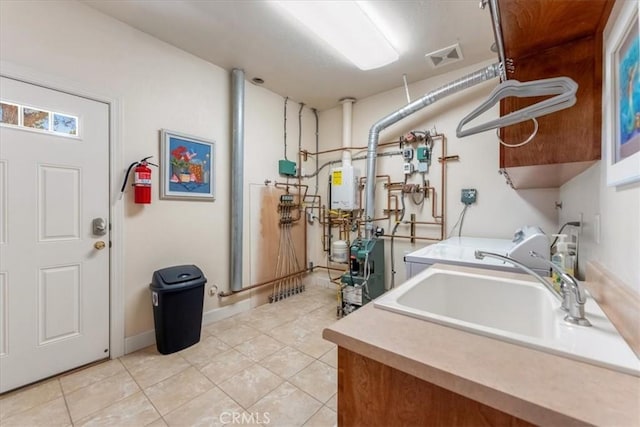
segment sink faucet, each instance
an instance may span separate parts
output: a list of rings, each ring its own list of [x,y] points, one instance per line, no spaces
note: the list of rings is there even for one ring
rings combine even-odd
[[[507,256],[486,251],[476,250],[474,255],[478,259],[482,259],[486,256],[502,260],[519,268],[534,277],[548,289],[562,304],[562,309],[568,313],[564,319],[568,323],[581,326],[591,326],[591,324],[584,314],[584,305],[586,301],[586,296],[583,289],[576,279],[555,264],[534,251],[530,251],[529,255],[542,261],[550,267],[553,271],[557,273],[561,280],[559,292],[545,279],[525,265]]]

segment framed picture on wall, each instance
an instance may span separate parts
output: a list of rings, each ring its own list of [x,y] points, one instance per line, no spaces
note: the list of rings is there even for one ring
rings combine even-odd
[[[604,60],[603,125],[603,157],[606,163],[607,186],[615,186],[640,181],[640,47],[639,4],[636,0],[616,3],[604,33]]]
[[[188,200],[215,201],[214,163],[215,159],[215,142],[213,141],[165,129],[161,129],[160,158],[160,198],[172,200]]]

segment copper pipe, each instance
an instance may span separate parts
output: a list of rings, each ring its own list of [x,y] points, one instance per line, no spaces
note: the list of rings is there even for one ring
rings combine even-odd
[[[441,235],[440,240],[444,240],[446,227],[445,213],[446,187],[446,169],[447,163],[446,138],[442,134],[441,140],[442,144],[441,177],[441,187],[442,191],[441,198]]]
[[[325,266],[317,265],[319,266],[314,266],[314,269],[318,268],[330,270],[335,271],[345,272],[348,270],[336,268],[334,267]]]
[[[394,204],[395,210],[394,208],[395,216],[395,221],[398,221],[399,215],[398,211],[399,213],[398,196],[396,195],[392,195],[390,196],[394,198]],[[390,204],[389,203],[389,208],[390,208]],[[390,209],[389,210],[390,213]]]
[[[367,177],[361,177],[359,181],[359,198],[360,206],[362,206],[362,197],[364,186],[363,182],[366,182]],[[391,179],[390,175],[376,175],[376,179],[381,178],[386,178],[387,183],[385,184],[385,188],[388,188],[391,184]],[[391,202],[391,195],[389,191],[387,191],[387,211],[391,212],[390,200]],[[377,221],[381,220],[390,219],[390,214],[385,217],[372,219],[371,221]],[[396,211],[397,209],[397,198],[396,200]],[[397,218],[397,211],[396,213],[396,220]]]
[[[302,275],[310,271],[308,268],[304,268],[304,269],[297,272],[291,273],[287,275],[266,281],[246,287],[236,291],[222,292],[217,295],[220,297],[226,297],[257,288],[263,286],[275,283],[283,280],[288,279]]]
[[[321,214],[322,216],[321,225],[322,223],[322,237],[323,251],[325,252],[329,252],[330,248],[328,248],[327,242],[329,238],[330,229],[329,227],[326,233],[325,232],[325,225],[329,225],[329,223],[326,219],[326,207],[322,206]]]
[[[441,225],[441,223],[437,222],[418,221],[403,221],[403,223],[406,223],[420,225]]]
[[[302,202],[306,197],[308,189],[308,185],[299,183],[280,183],[282,182],[274,182],[274,187],[280,189],[285,189],[288,193],[288,187],[293,187],[298,189],[298,199],[297,210],[298,214],[297,218],[291,218],[293,223],[297,222],[302,218],[301,211]],[[301,194],[301,189],[304,188],[304,194]],[[301,177],[298,177],[298,181],[300,181]]]
[[[442,217],[442,215],[437,215],[437,207],[436,209],[437,203],[437,194],[434,187],[427,187],[427,191],[431,193],[432,205],[432,216],[434,219],[438,219]],[[442,194],[441,197],[443,197]]]
[[[416,229],[415,224],[416,214],[414,213],[413,212],[410,216],[411,221],[410,224],[410,234],[411,236],[410,243],[415,243],[415,233]]]
[[[419,236],[402,235],[396,234],[392,237],[397,238],[416,239],[416,240],[437,241],[441,241],[441,239],[436,238],[418,237]],[[392,236],[388,234],[383,234],[382,236],[384,237],[391,238]]]
[[[309,265],[308,260],[308,251],[307,246],[308,242],[307,237],[307,223],[306,218],[303,222],[304,226],[303,235],[304,233],[304,240],[303,244],[304,250],[304,268],[308,268]]]
[[[411,232],[412,235],[406,236],[396,234],[395,237],[422,240],[435,241],[444,240],[446,227],[445,220],[446,165],[449,160],[457,160],[459,156],[447,156],[446,145],[446,137],[442,134],[436,134],[431,137],[441,139],[442,143],[442,154],[438,161],[442,164],[441,171],[441,214],[437,215],[437,194],[434,187],[428,186],[424,189],[426,195],[430,195],[432,199],[432,216],[436,222],[426,221],[409,221],[403,223],[409,223],[413,228],[415,224],[441,226],[440,239],[421,237],[417,237],[414,232]],[[389,194],[392,191],[404,190],[405,182],[391,182],[389,181],[387,185],[389,190],[388,195],[395,199],[395,214],[396,222],[398,219],[398,196]],[[375,218],[371,221],[375,221],[389,219],[389,217],[384,218]],[[388,203],[389,209],[386,211],[391,212],[390,203]],[[382,235],[385,237],[392,237],[389,235]],[[436,221],[440,218],[440,222]]]

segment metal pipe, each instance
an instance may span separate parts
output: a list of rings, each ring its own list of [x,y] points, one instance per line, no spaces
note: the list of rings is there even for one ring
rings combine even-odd
[[[230,288],[233,293],[242,289],[243,283],[243,177],[244,141],[244,71],[240,69],[232,69],[231,99],[232,119],[231,173],[231,194],[230,213],[231,217],[230,246],[231,264],[230,273]]]
[[[368,148],[365,146],[352,147],[347,148],[343,147],[314,152],[310,152],[306,150],[303,150],[303,154],[314,156],[315,155],[330,153],[339,151],[350,150],[365,150]],[[390,141],[392,142],[379,143],[378,146],[380,147],[394,145],[392,146],[397,146],[399,143],[399,141]]]
[[[316,152],[319,151],[319,119],[317,109],[313,108],[312,109],[315,119],[315,146]],[[319,177],[320,176],[316,175],[315,180],[315,190],[314,194],[317,195],[319,190]],[[316,170],[318,170],[319,164],[319,159],[317,155],[315,159],[316,166]],[[300,166],[301,168],[301,163]]]
[[[446,232],[446,205],[446,171],[447,163],[446,138],[442,137],[442,149],[441,172],[441,192],[442,190],[441,199],[441,233],[440,240],[444,240]]]
[[[435,238],[421,237],[417,236],[405,235],[394,234],[396,235],[387,234],[383,234],[382,237],[391,238],[401,238],[413,240],[412,239],[418,240],[433,241],[440,241],[443,239]]]
[[[498,5],[496,0],[489,0],[489,8],[492,20],[492,26],[497,47],[500,62],[500,66],[499,73],[501,81],[506,81],[506,58],[503,41],[501,24],[500,21],[500,14]]]
[[[410,224],[410,237],[411,235],[410,243],[415,243],[415,235],[416,229],[415,224],[416,214],[414,213],[413,212],[410,216],[411,221]]]
[[[379,136],[381,131],[394,124],[406,117],[439,100],[447,96],[471,87],[495,77],[499,75],[500,64],[496,63],[461,78],[425,94],[420,98],[381,119],[372,126],[369,132],[368,146],[367,151],[367,177],[376,176],[376,158]],[[372,220],[374,218],[375,204],[375,180],[367,180],[366,191],[365,227],[367,239],[372,239],[374,226]]]
[[[273,279],[256,284],[237,290],[232,290],[229,292],[221,292],[217,295],[220,297],[227,297],[236,294],[236,293],[248,291],[253,289],[271,284],[288,279],[300,276],[310,271],[310,268],[305,268],[293,273],[292,273]]]

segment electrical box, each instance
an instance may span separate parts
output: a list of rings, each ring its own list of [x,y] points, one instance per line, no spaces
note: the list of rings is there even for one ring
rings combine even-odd
[[[427,173],[429,168],[429,167],[428,163],[424,162],[419,162],[417,165],[417,171],[421,173]]]
[[[405,161],[411,161],[413,158],[414,152],[413,148],[405,148],[402,153]]]
[[[411,163],[408,162],[403,164],[403,172],[405,175],[409,175],[413,173],[414,171],[414,165]]]
[[[336,210],[345,210],[347,211],[359,209],[358,184],[360,176],[359,170],[350,165],[344,165],[344,166],[333,168],[330,173],[331,195],[331,201],[330,208]]]
[[[475,189],[462,189],[461,192],[461,202],[466,205],[470,205],[476,202],[477,196],[477,190]]]
[[[416,157],[419,162],[429,162],[430,160],[431,155],[430,148],[426,146],[422,146],[417,148],[417,150]]]
[[[292,161],[284,159],[283,160],[279,160],[278,164],[279,168],[279,173],[280,175],[289,176],[296,176],[297,174],[297,170],[296,163]]]

